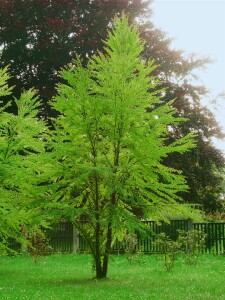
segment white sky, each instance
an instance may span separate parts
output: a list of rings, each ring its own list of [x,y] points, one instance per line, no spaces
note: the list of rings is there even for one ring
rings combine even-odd
[[[174,38],[172,45],[173,48],[184,50],[187,53],[195,53],[200,55],[198,56],[209,56],[216,61],[212,65],[208,65],[207,70],[199,73],[201,79],[204,84],[211,92],[210,100],[214,98],[219,94],[225,91],[225,0],[155,0],[151,6],[153,10],[153,21],[156,27],[160,28],[167,33],[168,37]],[[207,100],[202,103],[206,104],[214,112],[217,120],[223,128],[225,133],[225,99],[218,97],[217,104],[212,107]],[[223,141],[215,141],[216,146],[225,152],[225,140]]]

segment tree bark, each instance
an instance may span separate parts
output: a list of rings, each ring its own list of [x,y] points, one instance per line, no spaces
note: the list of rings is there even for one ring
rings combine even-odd
[[[111,223],[108,224],[107,239],[105,251],[103,262],[103,273],[105,277],[107,276],[108,268],[109,256],[111,251],[112,235],[112,228]]]

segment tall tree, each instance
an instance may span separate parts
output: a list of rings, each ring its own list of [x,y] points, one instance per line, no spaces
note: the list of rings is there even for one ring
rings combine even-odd
[[[8,113],[6,109],[10,104],[0,109],[0,254],[10,251],[11,237],[24,245],[27,241],[23,232],[28,232],[37,225],[41,223],[37,214],[34,206],[31,205],[37,198],[33,192],[32,186],[36,176],[36,167],[33,162],[37,155],[44,151],[44,142],[40,137],[45,133],[46,129],[43,121],[37,119],[37,113],[39,104],[35,95],[34,91],[30,90],[21,95],[20,99],[16,100],[17,114]],[[11,94],[11,90],[8,86],[7,81],[9,80],[9,76],[7,72],[7,68],[0,70],[0,98]]]
[[[156,68],[151,61],[147,62],[139,57],[143,49],[143,45],[140,41],[136,27],[129,27],[127,18],[116,19],[114,27],[105,43],[105,55],[101,52],[89,60],[86,68],[83,67],[79,58],[61,72],[62,77],[67,83],[58,84],[58,94],[50,103],[60,115],[53,119],[52,142],[49,146],[51,151],[47,152],[45,160],[55,168],[48,168],[52,176],[45,175],[53,180],[54,188],[52,208],[62,208],[63,215],[70,214],[71,218],[88,242],[93,255],[97,278],[103,278],[107,276],[109,254],[115,237],[118,233],[124,234],[126,230],[132,231],[145,228],[136,212],[141,209],[143,218],[153,218],[157,220],[165,217],[165,210],[175,206],[181,199],[177,193],[188,189],[182,174],[178,170],[165,166],[162,161],[172,152],[183,153],[194,147],[193,134],[186,135],[171,143],[168,138],[168,125],[177,125],[185,119],[174,117],[176,110],[171,106],[171,102],[162,104],[160,97],[161,90],[157,91],[157,79],[149,74]],[[79,224],[80,217],[85,217],[86,224]]]

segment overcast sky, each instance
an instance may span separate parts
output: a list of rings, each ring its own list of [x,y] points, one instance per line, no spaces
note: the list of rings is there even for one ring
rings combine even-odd
[[[212,65],[208,65],[207,70],[200,73],[201,80],[207,88],[211,90],[211,99],[216,97],[220,93],[225,92],[225,0],[155,0],[151,7],[152,7],[154,15],[153,16],[153,21],[156,27],[160,28],[164,31],[168,33],[168,36],[173,38],[172,47],[177,49],[181,49],[188,53],[195,53],[201,56],[209,56],[216,61]],[[209,102],[205,102],[215,114],[217,120],[223,127],[225,133],[225,100],[220,97],[217,101],[217,104],[212,107]],[[216,142],[216,146],[225,152],[225,140],[221,142]]]

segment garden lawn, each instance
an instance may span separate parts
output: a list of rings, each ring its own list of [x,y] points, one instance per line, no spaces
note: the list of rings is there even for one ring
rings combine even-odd
[[[138,261],[129,263],[125,256],[112,256],[110,261],[108,279],[102,280],[97,280],[93,279],[94,275],[92,271],[92,259],[90,255],[61,255],[59,254],[41,258],[36,265],[31,257],[0,257],[0,299],[3,300],[7,299],[12,300],[20,299],[41,300],[63,300],[78,299],[76,300],[89,299],[103,300],[115,299],[119,300],[126,299],[175,300],[182,299],[205,300],[209,299],[214,300],[225,300],[225,256],[216,256],[210,255],[200,256],[197,266],[187,266],[180,257],[175,263],[174,269],[168,273],[163,268],[163,264],[156,256],[146,255],[141,256]]]

